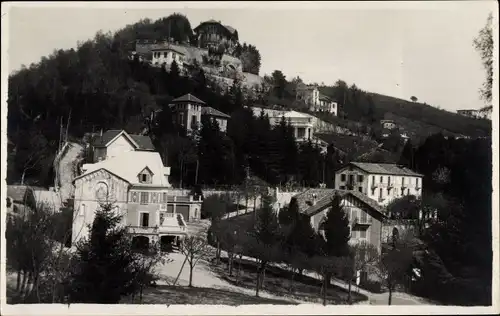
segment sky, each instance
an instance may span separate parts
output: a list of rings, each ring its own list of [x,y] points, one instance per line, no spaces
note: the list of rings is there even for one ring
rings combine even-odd
[[[49,55],[55,49],[76,48],[77,42],[92,38],[98,30],[114,32],[143,18],[157,19],[178,12],[187,16],[193,29],[202,21],[213,18],[238,29],[240,41],[256,45],[262,57],[261,75],[268,74],[277,69],[282,71],[288,79],[299,76],[306,82],[333,85],[339,78],[366,91],[389,95],[409,100],[411,96],[416,96],[418,100],[451,111],[467,108],[481,108],[483,104],[478,92],[486,76],[479,55],[471,43],[485,23],[489,13],[495,11],[495,1],[405,2],[401,3],[389,1],[377,3],[364,2],[282,3],[183,3],[57,3],[50,5],[33,3],[28,6],[12,7],[7,12],[9,24],[9,36],[7,54],[9,73]]]

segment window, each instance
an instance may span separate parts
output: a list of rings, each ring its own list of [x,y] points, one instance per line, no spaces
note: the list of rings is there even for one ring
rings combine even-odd
[[[362,223],[366,223],[368,220],[368,214],[364,211],[362,211],[361,214],[361,221]]]
[[[388,183],[390,186],[391,182],[391,178],[392,177],[388,176]]]
[[[148,192],[141,192],[140,195],[140,203],[143,204],[148,204],[149,200],[149,196]]]
[[[402,181],[402,186],[405,186],[405,179],[403,176]]]
[[[416,178],[416,185],[418,188],[419,184],[419,178]]]
[[[368,231],[364,230],[361,230],[360,233],[360,238],[365,239],[366,239],[366,232]]]
[[[141,213],[140,216],[141,216],[140,221],[140,226],[143,227],[149,227],[149,213]]]
[[[344,182],[346,181],[346,175],[345,174],[341,174],[341,181]]]
[[[364,178],[363,175],[358,175],[358,182],[363,182]]]
[[[380,176],[380,183],[384,182],[383,181],[383,176]]]
[[[379,200],[382,200],[383,190],[381,187],[379,190]]]
[[[179,113],[179,123],[180,125],[184,125],[184,113]]]
[[[167,193],[163,193],[163,203],[167,203]]]
[[[142,183],[146,183],[148,180],[148,175],[146,174],[141,174],[141,181]]]
[[[349,182],[352,183],[354,182],[354,175],[350,174],[352,175],[349,175]]]
[[[358,191],[362,193],[363,193],[363,188],[362,187],[358,187]]]
[[[167,58],[167,52],[164,52],[163,57],[166,58]]]
[[[191,124],[193,128],[196,127],[197,123],[197,119],[196,115],[192,115]]]

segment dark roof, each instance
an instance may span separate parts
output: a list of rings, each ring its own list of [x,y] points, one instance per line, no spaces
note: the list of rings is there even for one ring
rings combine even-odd
[[[170,101],[173,103],[189,102],[194,103],[205,104],[205,102],[199,99],[191,94],[187,94]]]
[[[139,145],[139,149],[142,150],[155,150],[154,146],[150,137],[148,136],[143,135],[129,134],[134,141]]]
[[[351,191],[331,189],[310,189],[306,191],[295,196],[297,199],[301,212],[309,216],[313,216],[324,209],[330,205],[333,198],[337,193],[342,197],[349,195],[353,196],[364,204],[377,212],[382,216],[384,216],[384,208],[375,201],[364,194],[360,192],[356,191]],[[306,202],[312,201],[312,195],[316,193],[316,202],[314,205],[310,205]]]
[[[192,30],[196,32],[197,32],[197,28],[198,29],[204,24],[209,23],[213,23],[218,24],[224,27],[230,34],[234,35],[237,33],[236,29],[228,25],[224,25],[219,21],[213,20],[215,19],[210,19],[210,20],[202,22],[194,29]]]
[[[95,138],[94,146],[99,147],[103,147],[122,132],[122,130],[108,130],[101,136],[97,135]],[[139,147],[136,149],[143,150],[153,150],[155,149],[149,136],[130,134],[127,133]]]
[[[351,164],[356,167],[369,173],[380,174],[396,175],[405,176],[417,176],[422,177],[423,175],[415,172],[405,167],[396,164],[378,163],[351,162]]]
[[[230,118],[230,116],[218,110],[211,107],[206,106],[202,108],[202,115],[206,115],[219,117],[226,118]]]

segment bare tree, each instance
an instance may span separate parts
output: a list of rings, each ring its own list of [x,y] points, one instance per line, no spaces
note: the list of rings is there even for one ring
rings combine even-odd
[[[180,251],[185,255],[190,267],[189,287],[193,287],[193,272],[194,268],[201,258],[207,258],[211,251],[206,238],[206,234],[200,233],[199,234],[186,237],[181,243]]]
[[[392,305],[392,295],[395,290],[397,285],[403,283],[410,269],[413,259],[413,251],[411,245],[413,238],[413,234],[404,234],[403,236],[394,242],[394,246],[385,253],[381,255],[373,267],[373,271],[383,280],[389,292],[388,305]]]
[[[379,256],[377,248],[372,244],[365,241],[361,241],[350,246],[352,259],[351,263],[353,268],[347,271],[351,272],[350,279],[351,281],[354,277],[358,278],[361,272],[369,270],[369,267],[376,264]],[[349,298],[351,298],[351,289],[349,285]],[[350,280],[349,284],[351,284]]]

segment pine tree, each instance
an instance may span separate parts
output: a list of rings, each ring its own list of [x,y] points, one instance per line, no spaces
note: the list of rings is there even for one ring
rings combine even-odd
[[[332,200],[332,205],[326,216],[325,220],[323,221],[322,228],[324,232],[324,237],[326,242],[324,251],[326,255],[336,257],[341,257],[349,254],[348,242],[350,237],[349,221],[341,203],[342,201],[340,195],[336,195]]]
[[[263,207],[258,211],[256,220],[253,228],[250,234],[252,238],[248,246],[250,247],[249,251],[259,262],[257,283],[256,286],[256,296],[259,296],[259,291],[264,281],[265,270],[269,262],[276,262],[281,253],[279,227],[278,219],[271,205],[271,198],[268,196],[263,196]]]
[[[70,289],[70,303],[89,303],[112,304],[118,303],[122,297],[135,292],[136,264],[137,258],[131,250],[131,245],[125,227],[118,227],[122,217],[115,214],[111,204],[101,206],[102,210],[98,210],[90,231],[90,237],[77,245],[77,252],[76,256],[78,264],[71,276]]]
[[[414,154],[415,150],[412,145],[411,140],[408,140],[404,146],[403,150],[399,159],[398,164],[402,165],[410,169],[414,169],[415,166],[414,161]]]

